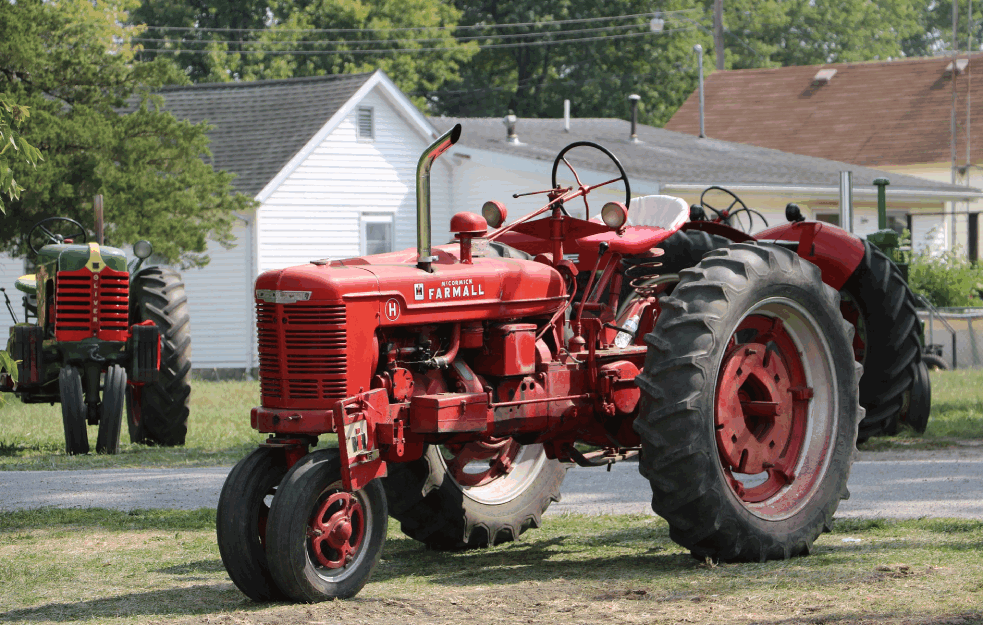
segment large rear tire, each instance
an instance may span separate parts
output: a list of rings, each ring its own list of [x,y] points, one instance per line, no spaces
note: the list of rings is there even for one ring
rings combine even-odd
[[[379,480],[373,480],[359,491],[348,493],[342,489],[340,452],[336,449],[326,449],[313,452],[292,467],[281,483],[270,510],[267,537],[267,552],[270,569],[277,587],[290,599],[300,602],[313,602],[352,597],[364,587],[379,561],[386,536],[388,520],[386,498]]]
[[[885,254],[864,240],[864,258],[841,290],[846,294],[840,307],[845,317],[855,325],[856,331],[853,342],[855,357],[864,367],[864,374],[860,381],[860,401],[867,413],[860,425],[858,440],[862,442],[873,436],[891,435],[897,432],[906,393],[911,389],[919,362],[921,347],[919,335],[920,327],[913,297],[898,267]]]
[[[854,362],[849,336],[852,329],[840,316],[837,293],[822,283],[819,269],[787,250],[771,246],[739,244],[709,253],[696,268],[683,271],[673,294],[662,300],[663,312],[653,332],[645,337],[649,348],[643,373],[637,379],[643,395],[635,428],[643,441],[639,469],[652,485],[654,511],[669,522],[671,538],[700,558],[756,561],[806,554],[819,534],[829,529],[839,501],[848,497],[847,482],[855,450],[857,426],[862,415],[857,390],[860,366]]]
[[[217,508],[216,529],[221,558],[230,577],[236,586],[253,601],[262,602],[282,600],[286,597],[276,585],[271,574],[266,554],[267,530],[270,507],[279,485],[287,471],[286,460],[281,450],[260,447],[241,460],[229,474],[223,486]]]
[[[131,442],[167,446],[183,445],[186,439],[189,408],[191,361],[190,317],[184,285],[178,273],[166,267],[152,267],[142,270],[132,278],[130,289],[130,323],[152,320],[161,332],[161,365],[158,382],[145,384],[137,389],[131,388],[127,395],[127,412]]]
[[[541,445],[521,446],[508,439],[491,443],[473,443],[456,448],[456,454],[431,444],[419,460],[403,464],[389,463],[389,476],[383,479],[391,516],[400,521],[402,533],[422,542],[432,549],[453,550],[485,547],[517,539],[525,530],[540,526],[542,514],[552,502],[560,500],[560,489],[567,467],[555,460],[548,459]]]

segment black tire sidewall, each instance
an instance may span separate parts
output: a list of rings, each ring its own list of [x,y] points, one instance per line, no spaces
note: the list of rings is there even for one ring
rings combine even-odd
[[[265,498],[272,488],[280,484],[287,471],[285,456],[281,450],[260,447],[237,463],[226,479],[221,492],[216,514],[216,529],[220,555],[228,573],[234,584],[252,600],[260,602],[281,600],[286,597],[277,586],[270,572],[267,555],[259,536],[259,515]]]

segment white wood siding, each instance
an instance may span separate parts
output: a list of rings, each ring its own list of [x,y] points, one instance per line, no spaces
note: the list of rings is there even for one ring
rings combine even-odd
[[[24,274],[24,264],[23,259],[11,257],[3,253],[0,257],[0,287],[6,288],[6,293],[10,300],[14,312],[21,323],[25,321],[22,301],[23,293],[14,287],[14,283],[17,278]],[[13,326],[13,320],[3,301],[2,295],[0,295],[0,341],[0,349],[5,349],[9,335],[9,328]]]
[[[394,217],[394,248],[401,249],[416,246],[415,173],[418,158],[428,142],[401,116],[377,88],[358,104],[374,108],[374,137],[372,141],[358,139],[356,133],[357,107],[274,191],[258,211],[257,232],[258,252],[257,267],[260,272],[309,262],[313,259],[328,258],[336,259],[360,255],[360,217],[362,213],[388,214]],[[437,244],[446,241],[449,222],[448,187],[449,169],[438,162],[432,172],[433,239]]]
[[[255,366],[252,355],[255,350],[254,317],[252,292],[253,280],[250,269],[249,234],[245,225],[241,222],[233,229],[238,241],[236,247],[227,250],[217,243],[209,242],[208,251],[211,261],[205,268],[182,270],[191,317],[192,361],[194,369],[233,368],[240,369]]]

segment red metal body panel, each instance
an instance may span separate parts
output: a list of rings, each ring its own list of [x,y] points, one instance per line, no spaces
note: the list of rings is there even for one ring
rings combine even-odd
[[[835,289],[840,290],[863,259],[864,251],[863,242],[856,236],[834,225],[813,221],[805,221],[779,225],[757,233],[754,237],[759,240],[768,240],[797,242],[797,255],[817,265],[821,270],[824,282]]]
[[[93,337],[108,341],[126,341],[129,335],[128,310],[129,274],[125,271],[116,271],[107,267],[95,274],[87,268],[71,271],[59,271],[57,275],[54,309],[55,340],[60,341],[77,341]]]
[[[674,231],[656,227],[640,226],[630,226],[619,231],[613,231],[597,218],[588,221],[573,219],[563,219],[562,232],[564,251],[570,254],[584,254],[596,256],[598,247],[602,242],[607,243],[611,251],[624,255],[640,254],[654,247],[673,234]],[[512,230],[497,237],[498,241],[534,255],[544,253],[552,253],[553,249],[550,230],[551,226],[551,218],[545,218],[520,224]]]

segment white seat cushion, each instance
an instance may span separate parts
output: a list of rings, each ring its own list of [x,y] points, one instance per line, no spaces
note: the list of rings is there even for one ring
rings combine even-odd
[[[677,229],[689,219],[689,207],[683,199],[674,196],[662,195],[650,195],[632,199],[628,214],[630,225],[657,227],[673,231]]]

